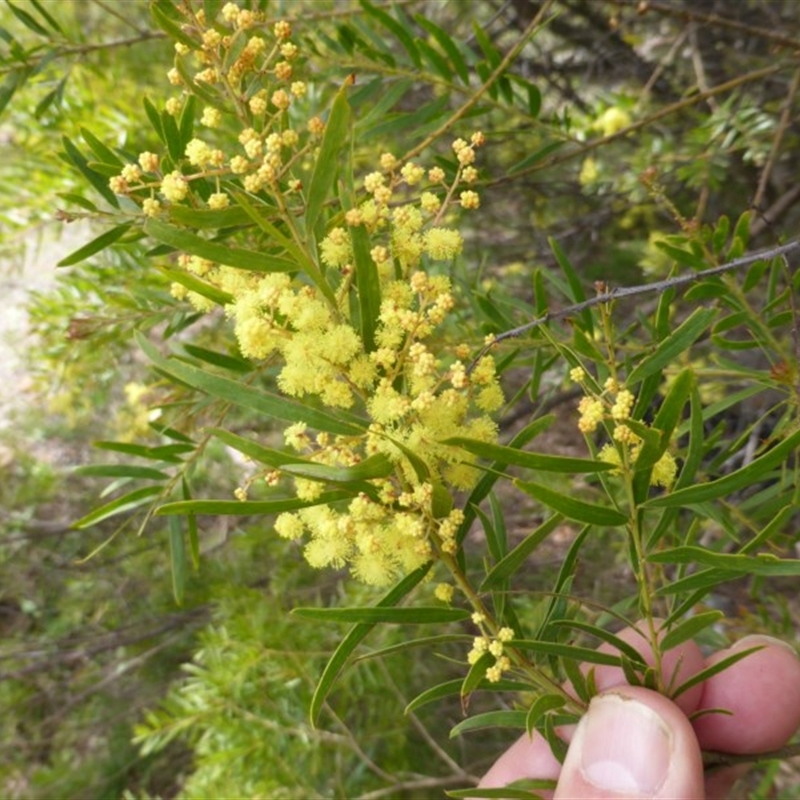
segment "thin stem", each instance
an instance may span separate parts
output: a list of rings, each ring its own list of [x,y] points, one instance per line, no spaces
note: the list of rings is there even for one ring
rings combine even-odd
[[[662,293],[671,288],[678,288],[701,281],[706,278],[730,272],[761,260],[766,260],[785,255],[800,248],[800,239],[783,245],[764,249],[722,265],[705,270],[691,272],[671,278],[636,286],[615,288],[601,293],[589,299],[556,311],[546,313],[530,322],[496,335],[491,343],[483,347],[470,366],[471,371],[479,360],[497,343],[507,339],[514,338],[556,319],[573,316],[589,308],[627,297],[633,297],[651,293]]]

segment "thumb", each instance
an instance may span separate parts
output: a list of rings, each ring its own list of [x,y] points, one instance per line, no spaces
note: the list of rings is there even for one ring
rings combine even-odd
[[[555,792],[555,800],[615,798],[669,798],[673,800],[697,800],[704,797],[702,760],[698,743],[689,721],[676,705],[658,693],[638,687],[619,686],[594,698],[574,732]]]

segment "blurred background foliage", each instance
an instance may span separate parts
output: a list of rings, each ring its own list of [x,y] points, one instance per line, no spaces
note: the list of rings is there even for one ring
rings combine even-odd
[[[149,446],[152,434],[145,402],[151,378],[130,333],[158,325],[183,330],[197,319],[169,296],[167,278],[141,269],[143,245],[133,243],[61,271],[27,302],[32,338],[23,388],[0,434],[0,792],[5,797],[437,797],[482,773],[502,746],[501,733],[447,739],[462,713],[456,702],[432,704],[403,716],[408,700],[433,684],[463,675],[464,640],[461,628],[431,651],[408,650],[361,662],[343,677],[316,730],[308,723],[308,704],[321,668],[344,631],[287,615],[292,606],[367,603],[366,591],[332,573],[316,574],[272,535],[268,520],[216,518],[202,530],[202,570],[188,579],[182,606],[176,607],[167,559],[168,525],[154,518],[141,536],[114,520],[76,531],[70,524],[95,504],[97,482],[71,468],[91,462],[90,442],[114,439]],[[482,151],[483,207],[468,228],[461,280],[482,336],[523,322],[534,302],[531,269],[557,266],[548,238],[558,241],[587,287],[598,279],[622,286],[666,275],[672,261],[654,243],[751,211],[750,245],[761,248],[798,234],[800,157],[798,112],[800,21],[794,0],[643,0],[475,0],[406,0],[382,2],[252,2],[272,20],[291,18],[319,91],[331,93],[351,73],[362,164],[386,149],[402,154],[435,131],[441,117],[474,95],[464,120],[477,116],[490,144]],[[173,52],[144,0],[10,0],[0,8],[0,215],[3,270],[19,276],[26,258],[36,271],[52,271],[62,226],[84,224],[70,198],[86,181],[57,157],[63,138],[82,143],[84,130],[129,153],[155,148],[152,131],[142,123],[142,98],[162,95]],[[795,637],[798,615],[796,595],[778,580],[750,579],[718,599],[738,628]],[[524,390],[501,424],[506,438],[532,413],[554,408],[560,417],[549,442],[554,452],[575,454],[574,391],[558,380],[531,389],[524,362],[508,377]],[[588,555],[594,570],[581,575],[585,595],[614,603],[631,579],[621,554],[599,541]],[[195,492],[230,493],[242,464],[222,446],[196,468]],[[520,51],[506,79],[478,99],[479,85],[542,12],[558,12]],[[754,407],[719,418],[709,435],[730,442],[760,434],[762,408]],[[530,590],[550,585],[568,542],[554,539],[528,577]],[[770,767],[751,796],[796,796],[789,767]],[[230,332],[213,320],[192,330],[192,343],[234,352]],[[369,640],[372,651],[399,644],[414,632],[386,626]],[[524,503],[508,514],[509,535],[532,526]],[[765,370],[763,358],[742,350],[748,368]],[[520,599],[518,614],[536,613]]]

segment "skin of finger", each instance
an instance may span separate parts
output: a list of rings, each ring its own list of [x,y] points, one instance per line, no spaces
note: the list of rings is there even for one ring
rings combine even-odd
[[[731,715],[705,714],[694,721],[694,728],[703,749],[739,754],[767,752],[782,747],[800,726],[800,661],[791,650],[764,637],[745,637],[729,649],[713,655],[706,661],[710,666],[731,653],[761,644],[765,647],[750,655],[704,682],[700,705],[702,709],[724,708],[730,711]]]
[[[536,734],[533,738],[524,735],[502,754],[481,780],[478,787],[485,788],[502,787],[513,781],[525,778],[554,780],[559,776],[560,766],[542,737]],[[690,640],[663,654],[662,661],[662,673],[677,686],[684,680],[700,671],[704,666],[704,659],[698,647]],[[615,635],[633,646],[643,657],[648,664],[653,665],[655,661],[652,649],[644,632],[646,623],[642,622],[636,627],[625,628]],[[590,666],[594,666],[595,682],[600,692],[622,685],[628,685],[622,668],[605,665],[588,665],[582,670],[587,673]],[[686,715],[696,710],[702,691],[702,687],[695,687],[676,698],[676,702]],[[566,741],[570,741],[573,727],[559,728],[558,733]],[[597,650],[616,654],[618,650],[605,642]],[[662,620],[654,619],[654,625],[659,626]],[[553,795],[542,792],[544,799]]]
[[[661,670],[666,686],[676,688],[683,682],[703,669],[706,663],[699,648],[693,641],[687,641],[662,654]],[[642,620],[637,626],[624,629],[616,634],[618,638],[631,645],[642,655],[648,665],[654,666],[655,658],[646,632],[646,623]],[[598,691],[603,691],[627,683],[623,670],[618,667],[603,665],[593,665]],[[702,694],[702,687],[698,685],[691,688],[673,700],[687,715],[693,713],[698,707]],[[601,652],[618,653],[617,648],[608,643],[604,643],[597,649]],[[654,624],[658,627],[662,621],[654,618]],[[663,639],[664,632],[658,634],[659,640]],[[589,667],[585,667],[583,671],[588,672]]]
[[[489,788],[502,787],[514,781],[525,778],[545,780],[556,780],[562,767],[553,755],[545,739],[537,732],[532,738],[526,734],[521,737],[507,750],[502,754],[480,781],[479,788]],[[553,792],[539,791],[540,796],[546,800],[552,798]]]
[[[658,693],[641,687],[619,686],[609,693],[635,700],[651,709],[658,715],[669,733],[670,741],[670,751],[669,768],[663,781],[652,796],[656,800],[667,797],[671,800],[702,800],[704,793],[703,769],[700,751],[694,731],[686,716],[677,705]],[[574,744],[582,744],[581,738],[577,735],[567,754],[555,794],[555,800],[570,798],[572,800],[603,800],[617,798],[629,798],[635,796],[627,792],[611,791],[597,786],[586,778],[581,763],[582,752]],[[647,752],[642,752],[642,759],[647,759]]]

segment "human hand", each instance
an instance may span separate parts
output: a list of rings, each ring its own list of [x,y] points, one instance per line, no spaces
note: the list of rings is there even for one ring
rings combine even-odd
[[[654,691],[628,685],[620,668],[595,666],[595,680],[600,691],[577,726],[560,732],[570,744],[563,767],[553,756],[546,741],[537,732],[532,739],[525,734],[504,753],[482,779],[479,788],[499,787],[524,778],[557,780],[556,794],[541,792],[543,797],[586,799],[643,797],[676,800],[695,800],[725,797],[747,767],[740,766],[704,771],[700,749],[735,754],[765,753],[785,745],[800,724],[800,662],[791,647],[765,636],[747,636],[731,647],[704,660],[696,644],[687,642],[663,654],[662,672],[666,677],[675,674],[674,685],[678,685],[697,672],[735,652],[758,646],[763,647],[671,701]],[[617,635],[637,648],[651,665],[654,659],[639,630],[627,629]],[[708,713],[689,721],[688,714],[711,709],[727,709],[731,714]],[[615,649],[604,644],[600,649],[612,653]]]

